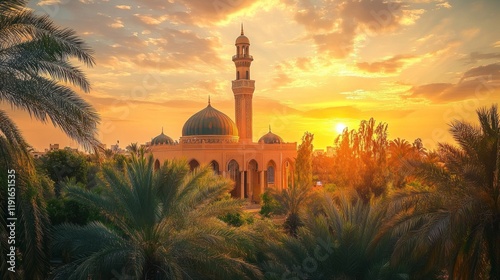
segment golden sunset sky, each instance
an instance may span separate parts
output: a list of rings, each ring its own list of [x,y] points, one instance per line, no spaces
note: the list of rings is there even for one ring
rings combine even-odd
[[[174,139],[180,139],[183,123],[193,114],[206,107],[209,94],[213,106],[234,119],[234,101],[231,86],[235,71],[231,57],[235,52],[234,41],[240,33],[240,23],[244,24],[245,34],[251,40],[250,52],[253,56],[252,77],[257,82],[254,97],[254,141],[267,132],[270,124],[273,131],[289,142],[299,142],[305,130],[315,134],[315,149],[331,145],[337,134],[336,128],[339,122],[356,129],[360,121],[371,117],[389,124],[389,139],[404,138],[411,142],[416,138],[422,138],[426,147],[435,148],[437,142],[449,142],[448,125],[454,119],[476,121],[475,110],[482,106],[489,106],[500,101],[500,1],[470,1],[416,0],[398,1],[274,0],[270,1],[212,0],[46,0],[30,2],[30,8],[51,16],[58,25],[74,29],[95,51],[96,66],[85,71],[93,86],[91,93],[81,95],[96,108],[102,118],[99,139],[109,146],[119,140],[121,148],[133,142],[146,143],[162,131]],[[29,143],[42,152],[52,142],[77,147],[57,129],[30,119],[28,113],[10,111]]]

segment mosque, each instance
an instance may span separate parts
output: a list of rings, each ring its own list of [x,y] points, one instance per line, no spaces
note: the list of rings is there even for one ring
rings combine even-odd
[[[208,106],[190,117],[185,123],[182,130],[182,136],[178,142],[163,133],[152,139],[149,148],[155,159],[155,168],[159,168],[160,163],[168,159],[181,158],[187,159],[192,170],[203,164],[210,164],[216,173],[232,179],[235,187],[231,192],[232,197],[247,199],[252,202],[259,203],[261,194],[268,188],[276,188],[280,190],[287,187],[292,182],[294,161],[297,154],[297,142],[287,143],[279,136],[271,132],[271,127],[268,133],[262,136],[257,142],[253,142],[252,130],[253,126],[252,100],[255,87],[255,80],[250,80],[250,68],[253,58],[250,54],[250,40],[244,35],[243,26],[241,26],[241,34],[235,41],[236,54],[231,56],[236,68],[236,79],[232,81],[232,89],[235,101],[235,122],[229,117],[212,106],[209,99]]]

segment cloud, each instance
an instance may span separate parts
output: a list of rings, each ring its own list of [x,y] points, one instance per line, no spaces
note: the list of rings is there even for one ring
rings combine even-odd
[[[192,31],[171,29],[164,28],[161,32],[157,42],[152,44],[158,45],[158,51],[146,53],[140,52],[131,60],[137,65],[147,67],[159,69],[191,69],[201,71],[213,70],[221,64],[222,60],[219,56],[216,50],[221,46],[219,39],[214,37],[201,37]],[[211,68],[206,68],[208,64]]]
[[[255,5],[259,1],[243,0],[215,0],[211,1],[201,0],[183,0],[175,1],[153,0],[145,0],[143,1],[136,1],[141,4],[156,11],[164,12],[161,16],[168,17],[169,17],[169,20],[175,20],[178,24],[201,25],[209,25],[221,22],[233,15]],[[152,17],[160,16],[157,14]]]
[[[126,10],[130,10],[131,8],[131,6],[125,5],[116,5],[115,7],[119,9]]]
[[[312,40],[315,44],[318,51],[331,57],[336,58],[344,58],[353,51],[356,37],[364,33],[373,33],[378,34],[392,31],[403,25],[410,25],[415,23],[426,10],[420,9],[410,9],[407,4],[396,1],[372,0],[346,1],[342,2],[322,0],[314,2],[310,1],[288,0],[282,0],[285,5],[292,9],[295,21],[305,27],[308,33],[307,38]]]
[[[488,76],[492,79],[496,80],[500,79],[500,66],[499,62],[494,64],[489,65],[476,67],[469,70],[464,73],[460,81],[461,82],[462,82],[466,79],[471,78]]]
[[[481,60],[496,59],[500,59],[500,52],[488,53],[475,52],[471,52],[465,59],[467,62],[468,63],[476,63]]]
[[[407,98],[423,98],[431,101],[435,103],[440,103],[458,101],[474,98],[484,99],[500,92],[500,64],[491,64],[489,65],[472,68],[465,72],[459,82],[455,84],[451,83],[435,83],[412,87],[409,91]]]
[[[355,65],[361,70],[372,73],[380,72],[387,73],[394,73],[400,70],[410,61],[416,57],[413,55],[397,55],[387,59],[371,63],[367,62],[360,62]]]
[[[437,7],[446,8],[448,9],[452,7],[448,2],[444,2],[440,3],[437,3],[436,5]]]

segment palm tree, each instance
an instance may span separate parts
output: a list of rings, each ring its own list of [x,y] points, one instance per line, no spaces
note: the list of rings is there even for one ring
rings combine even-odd
[[[427,271],[436,267],[446,269],[450,279],[500,279],[500,188],[499,184],[500,158],[499,116],[496,105],[489,109],[483,108],[477,111],[480,123],[478,127],[462,121],[456,121],[451,124],[450,131],[458,146],[447,144],[439,144],[438,154],[443,162],[437,164],[431,161],[426,161],[418,166],[418,174],[426,183],[435,188],[434,192],[415,193],[395,199],[394,218],[381,232],[389,232],[400,237],[393,255],[393,260],[413,258],[423,261],[421,271]]]
[[[229,226],[217,218],[227,213],[242,213],[242,201],[224,198],[233,187],[229,180],[215,175],[209,165],[191,172],[186,162],[166,161],[160,169],[154,171],[153,157],[139,158],[134,156],[128,164],[125,173],[109,168],[103,169],[107,191],[99,195],[77,188],[71,188],[68,192],[69,197],[97,208],[107,219],[107,223],[94,222],[82,227],[69,224],[58,226],[55,232],[54,250],[64,256],[66,263],[54,271],[54,279],[111,279],[116,273],[120,274],[124,273],[132,279],[244,279],[260,276],[260,271],[242,259],[250,252],[251,243],[247,235],[235,228]]]
[[[59,127],[69,136],[88,149],[97,147],[98,141],[96,137],[99,118],[92,106],[83,100],[68,84],[74,85],[87,93],[90,89],[90,85],[84,74],[79,68],[72,65],[69,60],[75,58],[88,66],[92,66],[94,62],[91,51],[80,38],[76,36],[74,30],[58,28],[47,16],[39,16],[24,7],[28,1],[22,0],[11,0],[0,3],[0,100],[9,104],[14,108],[26,111],[37,120],[44,122],[51,121],[54,125]],[[0,117],[0,130],[3,134],[4,139],[17,151],[26,151],[19,135],[11,139],[7,134],[14,130],[14,124],[2,110]]]
[[[268,251],[268,259],[263,266],[265,273],[266,279],[375,279],[409,279],[404,267],[393,268],[389,262],[391,249],[395,242],[388,237],[375,246],[372,243],[384,221],[386,205],[380,202],[365,203],[359,196],[352,197],[345,195],[334,197],[329,194],[323,194],[315,211],[311,209],[309,218],[305,220],[305,225],[298,230],[297,238],[283,235],[279,243],[270,244]]]
[[[308,200],[311,195],[311,186],[308,184],[294,184],[285,189],[280,192],[270,188],[269,192],[272,198],[277,202],[278,206],[275,212],[286,215],[284,226],[287,233],[293,236],[296,236],[298,228],[303,225],[302,219],[300,213],[305,206]]]
[[[89,49],[73,30],[56,27],[48,17],[36,15],[26,8],[27,0],[8,0],[0,2],[0,100],[14,108],[28,112],[31,117],[43,122],[50,121],[61,129],[69,136],[88,149],[97,147],[96,133],[99,117],[92,107],[77,95],[71,86],[75,86],[86,92],[91,88],[82,71],[70,63],[70,58],[75,58],[88,66],[92,66],[94,62]],[[17,257],[16,274],[10,273],[7,269],[5,257],[12,244],[7,244],[5,222],[7,218],[6,208],[7,198],[7,188],[0,188],[0,245],[0,279],[8,279],[18,277],[25,279],[45,279],[49,268],[47,250],[49,225],[48,216],[45,210],[45,203],[40,190],[41,181],[34,168],[27,144],[14,122],[4,111],[0,110],[0,169],[5,170],[16,169],[16,199],[17,233],[16,249]],[[7,181],[6,173],[2,172],[0,178],[3,183]]]
[[[137,142],[133,143],[132,143],[126,147],[126,149],[131,155],[135,155],[137,156],[139,151],[139,147]]]
[[[418,153],[417,149],[412,146],[406,139],[397,138],[389,142],[388,149],[388,167],[392,174],[393,178],[393,185],[397,190],[405,186],[407,179],[408,171],[406,167],[409,165],[408,161],[414,159]]]

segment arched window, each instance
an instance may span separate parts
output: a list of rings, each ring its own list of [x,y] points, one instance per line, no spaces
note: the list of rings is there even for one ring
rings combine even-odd
[[[236,79],[239,80],[240,78],[240,74],[238,70],[236,73]]]
[[[270,184],[274,184],[275,180],[275,167],[273,165],[269,165],[267,169],[267,182]]]
[[[249,71],[246,71],[246,79],[249,79]]]
[[[210,164],[214,172],[214,173],[219,174],[219,165],[217,161],[213,160]]]
[[[155,171],[159,169],[160,167],[160,163],[158,159],[156,159],[154,165],[154,169]]]
[[[199,162],[194,159],[193,159],[189,162],[190,170],[192,171],[200,166]]]
[[[227,169],[229,177],[234,183],[234,187],[232,191],[231,192],[231,196],[237,198],[241,198],[241,189],[239,186],[241,178],[239,167],[239,165],[235,160],[231,160],[228,164]]]

